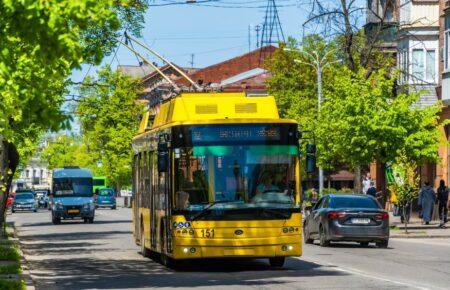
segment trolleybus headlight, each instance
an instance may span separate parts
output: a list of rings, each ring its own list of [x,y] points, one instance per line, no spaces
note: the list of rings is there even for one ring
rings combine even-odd
[[[190,235],[194,235],[194,230],[190,229],[189,232]]]
[[[190,248],[190,252],[193,253],[197,252],[196,251],[196,248]]]
[[[286,251],[287,250],[287,246],[286,245],[282,245],[281,248],[282,251]]]
[[[174,228],[177,228],[177,224],[178,226],[177,222],[174,222],[173,225]]]
[[[189,251],[189,249],[187,248],[183,248],[183,252],[185,253],[188,253]]]
[[[294,228],[292,227],[290,227],[289,230],[289,232],[292,232],[290,233],[294,232]]]
[[[288,233],[289,229],[287,228],[283,228],[283,233]]]
[[[293,246],[291,245],[290,245],[287,247],[289,251],[292,251],[293,250]]]
[[[186,228],[189,228],[191,224],[189,223],[191,222],[185,222],[184,225]]]

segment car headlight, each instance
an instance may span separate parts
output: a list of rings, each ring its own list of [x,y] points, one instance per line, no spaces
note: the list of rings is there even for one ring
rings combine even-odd
[[[63,204],[61,202],[57,202],[54,204],[54,208],[57,209],[61,209],[59,210],[63,209]]]
[[[83,209],[86,210],[93,210],[94,208],[95,207],[93,203],[87,203],[83,205]]]

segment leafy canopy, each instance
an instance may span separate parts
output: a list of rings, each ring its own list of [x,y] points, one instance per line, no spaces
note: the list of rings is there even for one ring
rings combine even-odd
[[[408,159],[420,164],[426,161],[438,161],[438,149],[441,137],[438,121],[439,104],[422,108],[415,104],[420,96],[414,93],[394,95],[395,78],[389,77],[387,72],[382,69],[375,71],[367,78],[367,70],[361,69],[355,74],[344,67],[339,73],[335,74],[332,87],[328,88],[326,92],[327,100],[322,107],[317,125],[316,134],[318,140],[319,162],[324,165],[348,164],[354,167],[378,160],[382,162],[394,162],[401,153]]]
[[[83,140],[88,147],[93,159],[101,163],[105,174],[110,182],[117,187],[130,184],[132,152],[131,141],[137,132],[139,123],[138,119],[141,115],[143,111],[143,105],[137,101],[138,94],[141,92],[140,81],[121,74],[120,72],[114,72],[108,67],[99,71],[98,78],[94,81],[99,85],[95,86],[81,86],[80,93],[84,98],[78,103],[77,112],[81,125]],[[87,78],[86,83],[93,82]]]

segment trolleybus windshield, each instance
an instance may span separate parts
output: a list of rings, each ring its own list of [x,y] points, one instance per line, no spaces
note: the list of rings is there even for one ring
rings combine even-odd
[[[231,128],[212,126],[210,131],[207,125],[200,128],[190,128],[191,139],[190,146],[179,147],[174,149],[174,156],[176,173],[174,207],[192,218],[201,217],[205,219],[227,219],[231,217],[252,219],[260,217],[272,218],[276,217],[285,218],[296,208],[295,203],[295,168],[298,151],[296,141],[281,141],[286,139],[279,127],[265,127],[261,125],[239,127],[235,125]],[[208,211],[207,214],[199,215],[202,211]],[[274,141],[279,144],[269,144]]]

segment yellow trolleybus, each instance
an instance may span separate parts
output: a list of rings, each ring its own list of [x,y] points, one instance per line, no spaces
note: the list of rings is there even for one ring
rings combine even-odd
[[[151,125],[148,112],[141,121],[140,132],[133,140],[134,157],[133,164],[133,207],[134,237],[144,256],[158,256],[164,265],[170,266],[182,259],[241,257],[258,258],[267,258],[273,267],[282,267],[287,256],[300,256],[302,252],[302,220],[300,206],[300,172],[298,154],[299,135],[296,122],[292,120],[280,119],[274,98],[269,96],[259,97],[249,97],[242,93],[184,93],[162,104]]]

